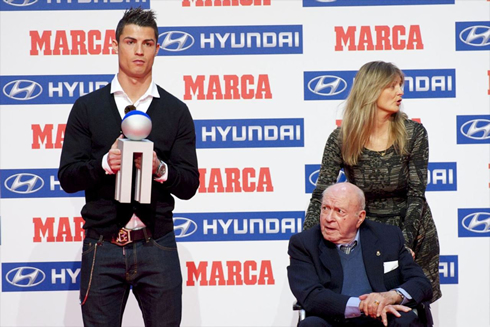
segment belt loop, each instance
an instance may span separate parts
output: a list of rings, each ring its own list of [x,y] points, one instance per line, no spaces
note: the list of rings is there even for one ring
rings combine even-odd
[[[98,240],[97,243],[98,246],[102,246],[103,242],[103,240],[104,236],[102,235],[100,235]]]
[[[147,228],[145,228],[147,227],[143,228],[144,238],[145,236],[145,241],[148,243],[150,239],[150,237],[149,237],[147,232]]]

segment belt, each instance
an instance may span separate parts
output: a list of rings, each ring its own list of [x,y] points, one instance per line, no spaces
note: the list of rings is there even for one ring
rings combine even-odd
[[[124,246],[131,243],[136,242],[134,241],[144,240],[148,241],[152,236],[150,230],[146,227],[141,229],[135,230],[131,230],[124,227],[118,231],[118,233],[110,237],[103,237],[103,239],[119,246]],[[96,232],[92,230],[88,230],[86,235],[90,238],[99,239],[100,235]]]

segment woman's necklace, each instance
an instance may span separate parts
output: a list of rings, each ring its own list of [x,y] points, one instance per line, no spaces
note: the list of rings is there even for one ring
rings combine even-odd
[[[384,147],[384,150],[380,151],[373,150],[377,153],[382,157],[384,157],[387,152],[390,141],[390,139],[388,138]],[[376,146],[373,146],[373,148],[376,148]],[[370,145],[375,145],[373,144],[372,144]]]

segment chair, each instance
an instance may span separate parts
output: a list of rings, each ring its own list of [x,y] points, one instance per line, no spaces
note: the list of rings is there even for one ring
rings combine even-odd
[[[306,312],[305,311],[298,302],[295,302],[293,305],[293,310],[295,311],[299,311],[298,320],[297,325],[299,325],[300,321],[304,320],[306,316]]]
[[[432,315],[430,309],[430,301],[426,301],[421,303],[414,308],[412,309],[419,318],[422,323],[427,327],[433,327],[433,320]],[[300,321],[304,320],[306,316],[306,312],[298,302],[295,302],[292,307],[294,311],[299,311],[297,325],[299,325]]]

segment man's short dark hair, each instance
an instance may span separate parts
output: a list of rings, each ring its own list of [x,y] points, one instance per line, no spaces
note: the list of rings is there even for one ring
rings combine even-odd
[[[155,35],[155,42],[158,42],[158,28],[156,22],[156,16],[154,10],[144,10],[140,7],[136,8],[131,8],[126,10],[122,18],[119,22],[116,29],[116,39],[119,43],[120,36],[123,30],[126,25],[132,24],[143,27],[150,27],[154,29]]]

